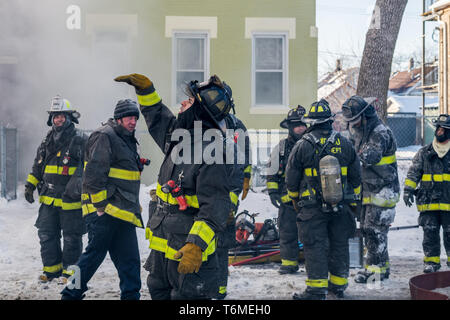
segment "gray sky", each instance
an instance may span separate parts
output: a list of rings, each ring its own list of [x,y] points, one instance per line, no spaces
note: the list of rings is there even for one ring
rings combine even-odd
[[[341,56],[343,59],[344,67],[350,67],[357,63],[357,58],[361,56],[364,48],[365,36],[376,0],[316,0],[317,9],[316,14],[316,24],[319,29],[319,75],[321,75],[331,67],[335,67],[335,60]],[[395,56],[401,55],[407,57],[411,55],[415,52],[421,52],[421,46],[422,22],[420,14],[422,13],[422,0],[409,0],[404,14],[400,31],[397,42]],[[431,50],[436,46],[431,39],[431,34],[435,24],[433,23],[427,23],[427,47]]]

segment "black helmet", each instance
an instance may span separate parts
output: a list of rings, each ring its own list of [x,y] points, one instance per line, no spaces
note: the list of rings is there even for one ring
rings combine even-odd
[[[329,121],[333,121],[335,115],[332,113],[328,103],[325,99],[321,99],[320,101],[312,103],[308,112],[304,115],[303,120],[304,122],[308,124],[313,125],[324,123]]]
[[[372,104],[378,99],[374,98],[369,98],[365,99],[360,96],[354,95],[345,101],[342,106],[342,111],[343,117],[345,122],[350,122],[356,119],[364,113],[369,116],[375,114],[375,109]]]
[[[217,75],[212,75],[208,81],[200,83],[196,80],[189,83],[187,89],[187,94],[195,99],[202,107],[202,108],[217,125],[221,121],[229,114],[232,108],[234,113],[234,102],[232,96],[232,90],[226,83],[221,81]]]
[[[446,129],[450,129],[450,116],[446,114],[442,114],[435,120],[433,120],[433,124],[437,127],[435,128],[442,127]]]
[[[300,123],[305,124],[303,121],[303,116],[305,113],[305,109],[300,105],[298,105],[298,107],[289,111],[287,117],[280,123],[280,127],[287,129],[288,129],[290,123]]]
[[[117,102],[114,112],[114,119],[119,119],[130,116],[136,116],[139,120],[139,110],[136,102],[130,99],[125,99]]]

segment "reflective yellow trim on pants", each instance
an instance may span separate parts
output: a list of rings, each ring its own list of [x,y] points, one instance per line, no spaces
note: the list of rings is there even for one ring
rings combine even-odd
[[[417,205],[417,207],[418,211],[422,212],[423,211],[450,211],[450,204],[444,203],[434,203],[430,204],[423,204]]]
[[[139,181],[141,175],[139,171],[132,171],[123,169],[113,168],[111,167],[109,172],[108,177],[113,178],[125,180],[135,181]]]
[[[432,256],[434,257],[424,257],[424,262],[432,262],[438,264],[440,264],[440,257],[436,256]]]
[[[229,193],[231,202],[235,205],[239,204],[238,203],[238,200],[239,198],[237,194],[233,192],[231,192]]]
[[[298,198],[299,196],[299,192],[293,192],[288,190],[288,193],[289,197],[294,198]]]
[[[386,273],[386,267],[380,267],[376,265],[365,265],[365,269],[369,272],[377,274],[382,274]]]
[[[298,266],[298,261],[287,260],[285,259],[281,259],[281,265],[284,266]]]
[[[64,167],[53,165],[47,165],[44,170],[44,173],[47,174],[55,174],[62,175],[63,169]],[[75,172],[77,168],[78,167],[69,167],[68,174],[69,175],[73,175]]]
[[[315,168],[305,168],[304,171],[305,175],[309,177],[314,176],[318,176],[317,171]]]
[[[416,189],[417,185],[417,183],[407,178],[405,180],[405,186],[411,187],[412,189]]]
[[[400,198],[400,194],[396,194],[395,198],[387,199],[379,197],[378,197],[374,195],[367,197],[363,197],[363,205],[374,205],[379,207],[390,208],[395,207]]]
[[[76,202],[70,203],[64,202],[59,198],[55,198],[47,196],[40,196],[39,198],[39,202],[48,205],[52,205],[55,207],[60,207],[64,210],[74,210],[81,209],[82,207],[81,200],[80,202]]]
[[[219,286],[219,294],[225,294],[227,291],[227,286]]]
[[[146,95],[137,95],[138,101],[140,105],[145,106],[152,106],[156,104],[161,101],[161,99],[159,95],[155,90],[153,93]]]
[[[97,210],[92,204],[88,203],[89,204],[83,204],[82,207],[82,212],[83,216],[84,216],[97,211]]]
[[[133,212],[128,211],[124,210],[112,205],[113,204],[107,204],[106,209],[105,207],[105,212],[116,218],[129,222],[137,226],[138,227],[142,227],[142,223],[141,222],[136,216]]]
[[[52,266],[45,266],[43,267],[43,271],[49,273],[56,273],[62,270],[63,268],[63,266],[61,262],[60,264],[59,264]]]
[[[335,285],[342,286],[347,284],[349,279],[341,277],[330,274],[329,279],[330,283],[331,283]]]
[[[74,270],[69,270],[71,271],[64,269],[63,269],[62,273],[66,275],[72,276],[75,272]]]
[[[174,256],[178,250],[170,247],[167,240],[159,237],[154,236],[152,231],[148,228],[148,233],[146,230],[146,235],[148,236],[149,244],[149,248],[163,253],[165,254],[165,258],[176,261],[180,261],[182,259],[175,259]],[[209,255],[213,254],[216,249],[216,241],[211,241],[206,250],[202,252],[202,261],[207,261]]]
[[[320,288],[327,288],[328,286],[328,279],[307,279],[305,282],[307,286],[311,287]]]
[[[157,185],[156,194],[161,200],[169,204],[174,205],[178,205],[176,198],[175,198],[169,193],[164,193],[161,188],[161,185],[158,183]],[[199,206],[198,199],[196,195],[184,195],[186,199],[187,205],[194,208],[199,208]]]
[[[95,194],[91,194],[91,199],[93,203],[98,203],[107,199],[107,190],[103,190]]]
[[[394,153],[394,155],[382,157],[382,159],[375,165],[378,166],[392,164],[396,162],[396,156]]]
[[[29,174],[27,178],[27,182],[28,182],[35,186],[35,188],[40,181],[31,174]]]
[[[195,221],[189,233],[191,235],[196,235],[200,237],[205,243],[209,244],[213,239],[215,235],[215,233],[207,223],[203,221]]]
[[[279,188],[279,184],[276,182],[267,182],[266,184],[268,189],[277,189]]]

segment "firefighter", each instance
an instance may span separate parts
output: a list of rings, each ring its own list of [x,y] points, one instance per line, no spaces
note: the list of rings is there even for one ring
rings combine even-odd
[[[62,291],[62,300],[78,300],[84,298],[84,292],[88,290],[87,284],[103,261],[108,252],[118,272],[120,280],[121,300],[138,300],[140,296],[141,281],[140,274],[140,258],[136,232],[136,227],[143,228],[139,199],[140,181],[141,172],[143,168],[137,149],[137,141],[135,137],[135,129],[139,114],[137,103],[129,99],[118,101],[114,111],[114,118],[110,118],[107,122],[91,134],[86,147],[85,156],[86,162],[83,177],[83,213],[89,221],[89,242],[77,265],[79,269],[78,278],[79,282],[77,287],[76,279]]]
[[[369,277],[373,276],[381,281],[388,278],[390,273],[388,249],[388,231],[395,217],[395,206],[399,199],[399,184],[396,159],[396,142],[392,132],[377,116],[373,103],[376,99],[364,99],[359,96],[353,96],[343,103],[342,110],[344,119],[348,124],[349,131],[362,165],[362,209],[359,219],[367,253],[365,264],[365,270],[357,273],[354,280],[358,283],[366,283]]]
[[[82,251],[82,235],[86,232],[82,217],[81,204],[81,179],[83,159],[83,150],[87,138],[80,129],[75,128],[75,124],[79,123],[80,114],[72,108],[70,102],[58,95],[52,100],[47,123],[52,129],[48,133],[38,148],[32,171],[28,176],[25,188],[25,198],[30,204],[34,202],[33,191],[38,188],[40,206],[37,220],[35,225],[38,229],[38,234],[40,241],[43,266],[43,274],[38,278],[42,282],[47,282],[59,277],[59,283],[66,283],[71,274],[68,267],[76,263]],[[63,237],[63,246],[61,249],[61,230]]]
[[[360,185],[361,181],[359,159],[350,141],[332,129],[333,115],[326,100],[323,99],[312,104],[308,112],[304,115],[303,120],[309,126],[302,138],[294,147],[289,157],[286,172],[286,184],[289,196],[292,200],[297,216],[299,238],[303,245],[307,275],[306,290],[300,294],[294,294],[293,298],[297,300],[324,300],[329,289],[338,298],[343,298],[343,293],[348,285],[349,265],[349,250],[348,239],[353,236],[356,228],[355,218],[349,207],[359,201]]]
[[[416,154],[408,171],[404,189],[404,201],[407,206],[411,206],[414,201],[414,195],[416,199],[417,208],[420,213],[418,221],[423,230],[424,273],[435,272],[440,269],[440,229],[443,228],[443,239],[447,257],[447,266],[450,266],[450,218],[449,213],[450,209],[449,205],[450,201],[450,153],[448,152],[450,148],[450,115],[444,114],[439,116],[435,124],[436,128],[433,142],[421,148]]]
[[[297,141],[300,140],[306,130],[306,125],[302,120],[305,110],[302,106],[298,106],[298,108],[290,110],[287,117],[279,124],[283,128],[288,129],[288,137],[284,139],[273,149],[269,167],[277,163],[278,171],[267,176],[267,187],[271,202],[278,210],[278,225],[280,237],[280,244],[281,266],[279,270],[279,274],[291,274],[297,272],[299,268],[298,263],[299,248],[298,243],[298,233],[296,221],[296,213],[293,207],[292,201],[287,193],[285,181],[285,176],[287,161],[292,150]]]
[[[233,149],[233,162],[227,164],[230,180],[230,188],[231,186],[230,198],[234,206],[234,215],[227,220],[225,231],[218,234],[217,239],[217,254],[219,266],[218,276],[219,278],[219,291],[216,298],[221,300],[225,298],[227,294],[229,249],[236,246],[236,229],[234,217],[238,211],[239,203],[239,196],[242,191],[241,200],[245,199],[249,190],[249,183],[251,175],[250,152],[250,141],[247,129],[243,122],[233,114],[229,113],[219,124],[226,137],[225,153],[227,149]],[[227,129],[231,131],[227,135]]]
[[[192,80],[186,87],[187,99],[181,102],[180,112],[177,117],[165,106],[150,80],[143,75],[133,74],[119,77],[115,81],[125,82],[135,87],[141,111],[146,121],[149,132],[165,155],[158,177],[156,194],[158,203],[150,213],[146,231],[151,251],[144,267],[149,272],[147,283],[152,300],[169,299],[210,299],[216,297],[218,292],[218,262],[216,252],[217,233],[224,231],[228,219],[232,218],[234,207],[230,199],[230,184],[226,165],[217,161],[207,162],[203,155],[207,145],[202,138],[204,133],[212,133],[219,141],[223,135],[219,124],[234,106],[231,96],[231,89],[216,76],[212,76],[207,82],[201,83]],[[200,129],[201,135],[194,134]]]

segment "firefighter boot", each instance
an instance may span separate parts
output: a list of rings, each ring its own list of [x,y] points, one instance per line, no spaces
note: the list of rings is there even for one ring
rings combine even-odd
[[[281,266],[278,272],[282,275],[287,274],[292,274],[296,273],[299,269],[299,266],[297,265],[281,265]]]
[[[326,300],[326,294],[316,294],[309,292],[307,290],[302,293],[294,293],[293,298],[293,300]]]
[[[424,265],[423,273],[431,273],[436,272],[440,269],[441,265],[433,262],[429,262]]]

